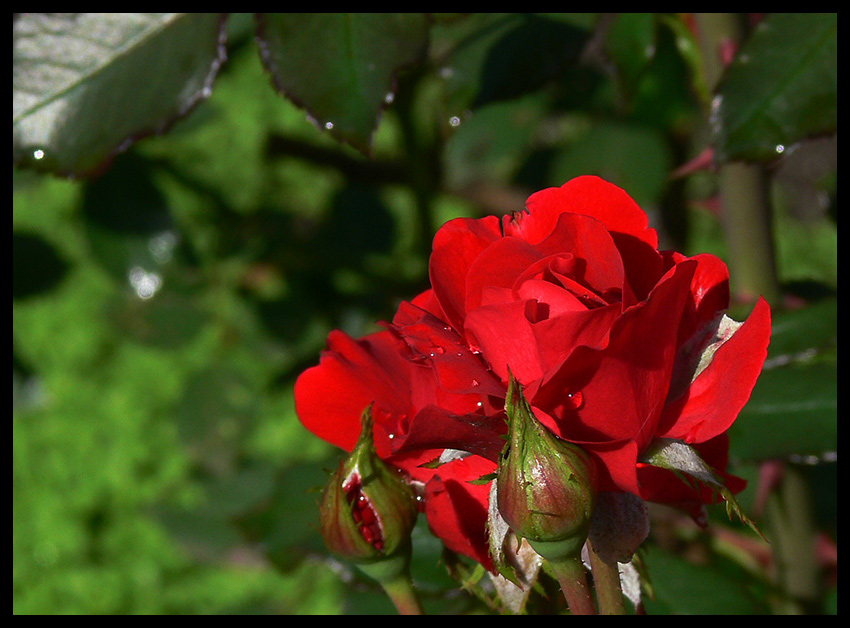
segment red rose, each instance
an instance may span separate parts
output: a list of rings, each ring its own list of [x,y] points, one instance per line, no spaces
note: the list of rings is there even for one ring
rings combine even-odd
[[[418,343],[416,324],[409,324],[407,343],[393,331],[382,331],[355,341],[340,331],[331,332],[319,365],[304,372],[295,383],[296,410],[305,427],[321,438],[350,452],[356,444],[360,429],[360,413],[372,402],[375,444],[379,456],[400,469],[417,485],[431,530],[451,549],[477,560],[488,568],[493,566],[487,551],[486,531],[488,486],[469,483],[495,471],[495,458],[505,442],[498,436],[506,431],[503,410],[490,402],[505,395],[498,380],[470,350],[462,346],[462,339],[443,323],[436,325],[431,317],[410,304],[403,304],[396,319],[403,319],[408,307],[426,316],[443,346],[452,345],[455,351],[447,356],[438,345]],[[477,384],[466,378],[467,390],[462,390],[450,379],[453,370],[478,376]],[[442,367],[433,367],[437,357]]]
[[[582,446],[596,462],[600,490],[632,493],[645,499],[689,507],[713,501],[712,490],[686,485],[670,471],[644,463],[640,457],[656,439],[677,439],[690,445],[722,477],[733,494],[744,488],[743,480],[725,474],[728,449],[726,432],[748,399],[764,361],[770,334],[770,312],[761,299],[744,325],[723,315],[729,304],[728,272],[722,261],[708,254],[688,258],[675,252],[659,251],[656,232],[648,226],[646,215],[622,189],[589,175],[531,195],[525,212],[499,218],[455,219],[436,233],[429,270],[432,288],[400,308],[388,329],[355,342],[335,331],[320,365],[304,373],[296,384],[296,408],[303,423],[319,436],[346,449],[355,444],[362,409],[374,400],[377,451],[422,484],[426,515],[433,531],[450,547],[490,566],[484,531],[489,493],[486,487],[468,482],[494,470],[504,431],[504,400],[510,371],[520,383],[536,417],[560,437]],[[435,459],[446,464],[418,466]]]

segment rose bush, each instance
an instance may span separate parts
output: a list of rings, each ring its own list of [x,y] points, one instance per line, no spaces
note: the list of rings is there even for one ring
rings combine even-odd
[[[493,568],[486,537],[489,485],[475,481],[495,471],[505,432],[504,402],[510,373],[519,381],[536,417],[560,438],[584,447],[595,463],[601,491],[632,493],[646,500],[681,506],[694,514],[717,495],[706,485],[685,483],[670,470],[649,464],[641,457],[657,439],[673,439],[689,444],[735,494],[745,482],[727,473],[728,429],[749,397],[764,362],[770,335],[770,310],[760,299],[743,325],[724,316],[730,301],[728,272],[724,263],[713,255],[686,256],[672,251],[659,251],[657,235],[636,203],[621,189],[597,177],[585,176],[531,195],[524,211],[509,216],[451,220],[436,233],[429,267],[431,288],[400,307],[386,329],[357,340],[333,331],[319,365],[304,372],[295,385],[296,410],[303,424],[316,435],[348,451],[356,444],[362,410],[372,402],[378,455],[405,471],[418,488],[430,529],[450,548]]]

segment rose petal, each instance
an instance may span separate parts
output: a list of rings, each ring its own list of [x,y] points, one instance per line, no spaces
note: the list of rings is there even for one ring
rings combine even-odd
[[[449,323],[457,329],[462,329],[465,311],[466,279],[469,268],[482,251],[495,241],[502,238],[502,234],[499,219],[493,215],[480,219],[459,218],[448,222],[437,231],[433,243],[433,249],[429,264],[429,271],[432,287]]]
[[[620,306],[615,304],[590,310],[567,312],[533,324],[532,329],[536,342],[543,372],[548,373],[569,357],[577,347],[587,347],[595,349],[602,349],[607,345],[611,329],[620,314]]]
[[[695,331],[713,319],[719,312],[723,312],[729,307],[730,297],[728,268],[724,262],[712,254],[701,254],[689,258],[678,253],[668,251],[663,253],[666,262],[670,267],[689,259],[697,262],[697,267],[692,280],[691,288],[692,300],[685,308],[679,333],[679,341],[680,345],[692,336]]]
[[[640,495],[640,487],[637,473],[638,445],[633,441],[627,440],[596,443],[586,443],[576,442],[595,458],[598,473],[599,491],[622,491]]]
[[[509,288],[513,287],[517,278],[531,265],[538,261],[541,256],[535,248],[518,238],[509,237],[498,240],[485,249],[481,253],[470,266],[466,280],[466,292],[463,310],[467,313],[480,305],[482,300],[482,290],[496,288]]]
[[[404,415],[409,412],[409,389],[398,375],[407,371],[406,361],[398,351],[405,346],[389,332],[382,331],[355,341],[341,331],[332,331],[328,339],[328,348],[322,355],[319,365],[306,370],[296,381],[294,390],[297,415],[306,428],[323,440],[349,451],[354,447],[360,432],[360,416],[367,406],[374,402],[382,415]]]
[[[674,267],[652,292],[647,300],[626,310],[617,320],[612,328],[608,345],[601,351],[578,346],[563,365],[544,381],[534,395],[532,402],[558,418],[561,436],[572,441],[600,442],[626,439],[635,440],[642,449],[652,437],[666,397],[675,356],[679,316],[689,293],[689,286],[696,263],[686,262]],[[582,392],[583,405],[578,410],[571,404],[568,393]]]
[[[592,217],[578,214],[562,214],[558,219],[551,234],[539,243],[536,248],[545,255],[562,255],[567,251],[578,262],[570,277],[600,294],[613,290],[622,290],[625,278],[623,263],[620,252],[611,234],[600,221]]]
[[[497,414],[477,414],[453,415],[433,405],[422,409],[411,422],[408,432],[393,439],[392,448],[394,454],[408,453],[412,451],[435,449],[455,449],[479,455],[491,460],[496,461],[505,444],[503,437],[507,425],[504,417]]]
[[[466,317],[465,330],[467,334],[481,350],[481,354],[489,364],[493,372],[504,382],[508,381],[509,369],[520,382],[528,383],[543,377],[542,363],[532,325],[526,316],[526,301],[513,301],[508,303],[480,307],[469,312]]]
[[[766,358],[771,329],[770,307],[764,299],[759,299],[747,320],[715,353],[711,362],[693,381],[687,394],[665,407],[659,425],[659,437],[679,439],[689,443],[698,443],[706,441],[726,431],[732,424],[749,398]]]
[[[646,214],[624,190],[596,176],[581,176],[566,183],[559,188],[548,188],[530,196],[526,204],[527,212],[504,218],[505,235],[515,235],[533,243],[541,241],[551,233],[561,214],[570,213],[590,216],[600,221],[609,231],[632,236],[646,243],[653,249],[657,249],[658,243],[657,234],[654,229],[649,228]]]
[[[471,456],[450,462],[439,467],[437,473],[425,486],[425,513],[431,530],[451,550],[471,558],[490,570],[494,569],[488,550],[486,534],[487,511],[489,502],[489,484],[471,484],[476,480],[495,471],[495,464],[477,456]]]
[[[479,357],[472,353],[465,340],[452,327],[429,313],[407,302],[402,302],[394,318],[392,327],[412,350],[414,358],[433,369],[441,386],[449,393],[485,395],[496,395],[503,394],[503,388]]]

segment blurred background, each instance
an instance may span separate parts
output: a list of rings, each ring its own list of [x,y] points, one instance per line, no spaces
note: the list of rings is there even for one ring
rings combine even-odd
[[[664,248],[717,254],[730,265],[736,320],[745,318],[757,294],[765,294],[774,309],[774,336],[763,376],[732,433],[732,471],[751,481],[740,502],[769,540],[769,544],[717,507],[707,532],[667,509],[653,510],[653,530],[642,558],[652,578],[649,613],[828,613],[837,611],[837,143],[834,15],[713,15],[649,14],[441,14],[421,17],[407,63],[391,67],[378,107],[346,99],[368,122],[343,120],[347,108],[320,93],[333,72],[356,73],[356,54],[339,67],[322,58],[322,26],[314,16],[265,17],[236,13],[225,19],[226,62],[198,88],[185,116],[156,113],[158,135],[130,134],[103,154],[67,139],[37,148],[22,132],[36,114],[15,117],[13,149],[13,612],[20,614],[287,614],[396,612],[374,583],[327,555],[317,529],[319,491],[341,453],[303,430],[294,412],[292,386],[299,373],[316,363],[329,331],[338,328],[355,337],[368,333],[427,285],[427,258],[433,233],[448,218],[518,212],[531,192],[594,173],[622,186],[647,212]],[[421,521],[415,532],[413,573],[429,613],[471,613],[488,609],[447,574],[439,545]],[[80,119],[63,118],[65,132],[86,138],[109,128],[96,100]],[[119,94],[137,89],[127,81],[108,86]],[[161,66],[142,67],[152,77]]]

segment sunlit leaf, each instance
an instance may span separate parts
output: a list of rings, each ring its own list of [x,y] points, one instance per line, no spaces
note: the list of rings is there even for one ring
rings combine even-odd
[[[100,169],[109,158],[143,135],[160,132],[209,95],[213,81],[225,56],[222,38],[224,23],[221,14],[203,13],[190,14],[86,13],[82,14],[23,14],[13,21],[13,161],[34,168],[67,175],[87,174]]]

